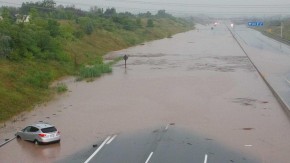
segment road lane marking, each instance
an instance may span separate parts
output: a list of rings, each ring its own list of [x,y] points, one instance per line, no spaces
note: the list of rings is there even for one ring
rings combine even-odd
[[[243,145],[246,147],[252,147],[254,145]]]
[[[204,163],[207,163],[208,155],[206,154],[205,156]]]
[[[104,141],[94,153],[83,163],[88,163],[101,149],[107,142],[111,137],[109,135]]]
[[[109,144],[118,136],[116,135],[114,135],[106,144],[108,145]]]
[[[285,78],[285,80],[289,85],[290,83],[290,81]]]
[[[15,139],[17,137],[14,137],[10,139],[1,144],[0,143],[0,147],[1,147],[5,145]]]
[[[165,131],[167,131],[169,127],[169,125],[168,123],[165,129]]]
[[[151,158],[153,154],[153,152],[151,152],[147,159],[145,163],[148,163]]]

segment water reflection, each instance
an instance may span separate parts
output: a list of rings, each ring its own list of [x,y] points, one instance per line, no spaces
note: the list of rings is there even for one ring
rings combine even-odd
[[[18,143],[20,147],[22,152],[26,154],[27,156],[31,156],[33,158],[39,160],[44,160],[48,159],[57,158],[59,155],[61,150],[61,146],[60,143],[47,144],[43,145],[35,145],[34,143],[27,141],[21,140],[17,140],[17,144]]]

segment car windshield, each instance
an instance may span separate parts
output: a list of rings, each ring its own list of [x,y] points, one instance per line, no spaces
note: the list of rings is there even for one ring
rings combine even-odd
[[[44,128],[40,130],[44,133],[48,133],[57,131],[58,130],[54,127],[47,127],[49,128]]]

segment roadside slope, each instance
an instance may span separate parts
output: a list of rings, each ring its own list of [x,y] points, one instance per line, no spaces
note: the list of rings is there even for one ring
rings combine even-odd
[[[75,32],[81,28],[79,24],[72,20],[58,20],[60,29],[65,37],[57,38],[65,55],[65,59],[57,60],[30,58],[23,58],[16,60],[0,59],[0,96],[1,100],[0,105],[0,122],[3,122],[24,111],[31,110],[35,106],[51,99],[57,91],[57,88],[50,88],[50,84],[54,81],[69,75],[77,75],[80,67],[86,64],[92,64],[102,56],[109,52],[122,49],[139,44],[143,42],[168,37],[173,34],[186,31],[193,29],[193,26],[185,21],[177,19],[167,18],[154,18],[154,27],[146,27],[147,18],[141,18],[141,27],[135,30],[128,30],[121,28],[107,29],[96,26],[91,34],[88,35],[84,34],[78,38],[75,37]]]

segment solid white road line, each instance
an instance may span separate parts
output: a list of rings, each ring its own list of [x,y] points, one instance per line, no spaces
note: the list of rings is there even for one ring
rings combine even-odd
[[[147,159],[145,163],[148,163],[151,158],[153,154],[153,152],[151,152]]]
[[[204,163],[207,163],[208,155],[206,154],[205,156]]]
[[[107,142],[111,137],[109,135],[104,141],[94,153],[83,163],[88,163],[101,149]]]
[[[108,145],[109,144],[115,139],[117,135],[114,135],[106,144]]]
[[[252,147],[254,145],[243,145],[246,147]]]

